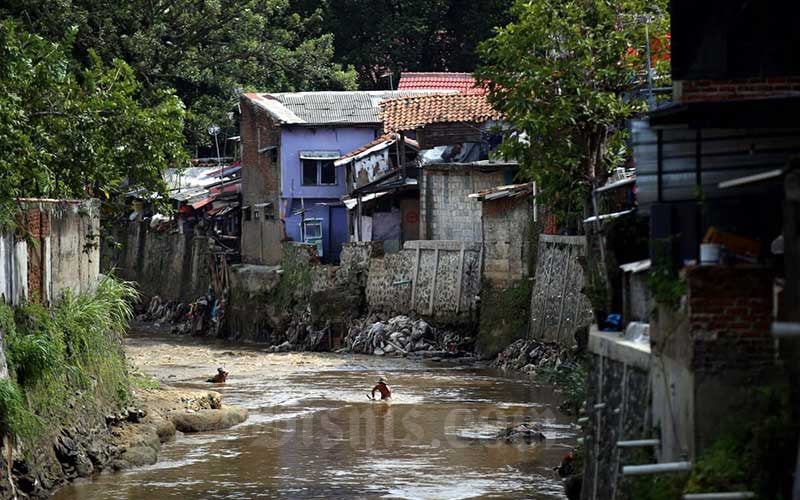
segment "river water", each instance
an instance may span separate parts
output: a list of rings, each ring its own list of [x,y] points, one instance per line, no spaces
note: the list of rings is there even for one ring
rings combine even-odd
[[[203,381],[222,365],[231,373],[228,383],[217,388],[226,404],[248,407],[251,415],[246,422],[226,431],[178,435],[175,441],[163,446],[158,464],[119,473],[109,473],[63,488],[54,497],[59,499],[344,498],[460,499],[472,498],[563,498],[563,487],[551,470],[575,442],[576,432],[568,418],[557,411],[558,398],[549,387],[510,377],[484,367],[368,356],[313,353],[271,354],[256,348],[213,343],[198,344],[196,340],[133,333],[126,344],[129,357],[141,370],[175,386],[209,388]],[[500,443],[488,438],[504,427],[523,420],[542,423],[546,441],[532,445]],[[369,401],[366,395],[380,376],[385,378],[395,394],[391,403]]]

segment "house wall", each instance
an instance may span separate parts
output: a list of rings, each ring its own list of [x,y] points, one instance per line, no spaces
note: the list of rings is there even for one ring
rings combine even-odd
[[[455,166],[451,168],[435,168],[427,167],[423,169],[420,187],[420,238],[426,240],[481,241],[481,202],[467,196],[478,191],[506,184],[511,180],[508,172],[502,169],[491,172],[484,172],[474,169]]]
[[[337,128],[283,127],[281,137],[282,146],[280,151],[281,165],[281,195],[284,199],[301,198],[330,199],[338,200],[347,192],[346,183],[346,166],[336,167],[337,184],[332,186],[303,186],[300,152],[307,150],[323,150],[338,151],[341,155],[354,150],[373,140],[376,136],[376,128],[369,128],[341,127]]]
[[[796,95],[800,90],[800,76],[763,76],[751,78],[718,80],[709,79],[676,81],[674,96],[677,102],[715,101],[725,100],[763,98]]]
[[[343,244],[348,241],[349,237],[348,233],[347,210],[345,206],[332,206],[328,204],[334,200],[328,199],[294,199],[288,208],[284,223],[286,236],[290,241],[302,242],[302,234],[301,225],[303,220],[314,219],[320,219],[322,223],[323,239],[323,252],[322,257],[325,262],[338,262]],[[304,215],[291,215],[296,211],[300,210],[305,207]],[[317,203],[327,203],[322,205]]]
[[[273,155],[268,151],[260,153],[258,151],[269,146],[281,147],[281,130],[273,123],[268,113],[252,103],[244,97],[240,104],[241,114],[240,129],[242,153],[242,202],[244,207],[250,207],[250,219],[243,215],[241,231],[241,255],[244,263],[277,265],[281,257],[281,242],[283,230],[280,220],[280,184],[281,170],[280,155],[277,156],[277,161],[273,163],[272,159]],[[253,205],[271,203],[271,206],[257,209]],[[255,218],[255,210],[260,212]]]
[[[503,288],[510,286],[515,280],[524,279],[529,275],[528,265],[530,250],[530,240],[529,235],[533,214],[533,202],[531,197],[521,197],[482,202],[484,255],[483,274],[485,279],[491,286]]]
[[[338,203],[343,195],[347,193],[346,166],[336,167],[336,185],[328,186],[302,186],[302,163],[300,157],[300,151],[317,150],[337,151],[341,154],[357,149],[375,138],[376,130],[372,128],[343,127],[336,128],[284,127],[281,134],[281,193],[282,199],[281,212],[285,222],[285,233],[288,240],[303,242],[301,224],[303,219],[317,218],[322,220],[323,242],[322,259],[326,262],[338,262],[342,244],[348,241],[348,232],[347,213],[345,208],[320,204]],[[306,212],[301,216],[293,214],[304,207]]]
[[[661,304],[651,323],[651,342],[654,355],[653,366],[653,408],[654,424],[662,430],[662,446],[659,456],[662,460],[673,460],[685,456],[693,457],[716,439],[727,422],[735,421],[751,394],[754,379],[761,385],[768,385],[774,377],[775,347],[770,331],[772,312],[772,274],[768,269],[712,266],[698,266],[685,269],[688,294],[687,307],[678,310]]]
[[[15,234],[0,234],[0,291],[7,302],[19,304],[25,301],[35,301],[47,304],[57,302],[68,289],[77,294],[92,291],[96,283],[100,271],[99,232],[99,204],[94,200],[80,201],[32,200],[20,202],[17,217],[17,230]]]

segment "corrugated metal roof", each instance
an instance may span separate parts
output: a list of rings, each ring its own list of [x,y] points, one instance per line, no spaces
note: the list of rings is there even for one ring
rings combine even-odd
[[[523,184],[519,184],[499,186],[483,190],[476,193],[469,194],[468,197],[477,199],[480,201],[486,201],[504,198],[512,198],[522,196],[527,196],[535,193],[535,188],[534,183],[525,183]]]
[[[381,100],[431,93],[420,91],[353,91],[331,92],[307,92],[263,94],[257,93],[245,93],[245,98],[267,111],[278,124],[299,125],[377,125],[381,123],[379,115],[379,104]]]

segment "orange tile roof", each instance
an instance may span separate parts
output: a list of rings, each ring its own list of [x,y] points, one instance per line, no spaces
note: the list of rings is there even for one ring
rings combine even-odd
[[[478,123],[502,118],[500,113],[493,109],[483,93],[470,93],[468,94],[441,94],[407,97],[384,100],[380,104],[381,109],[380,116],[385,131],[392,132],[415,130],[429,124],[438,123],[454,123],[459,122]]]
[[[461,92],[468,91],[475,88],[476,83],[475,79],[471,73],[428,72],[402,72],[397,90],[455,90]]]

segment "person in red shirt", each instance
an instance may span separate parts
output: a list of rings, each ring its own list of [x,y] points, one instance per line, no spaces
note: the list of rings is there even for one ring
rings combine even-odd
[[[383,378],[381,378],[378,382],[376,386],[372,390],[372,395],[371,399],[375,400],[375,393],[379,392],[381,396],[380,399],[383,400],[391,399],[391,391]]]

